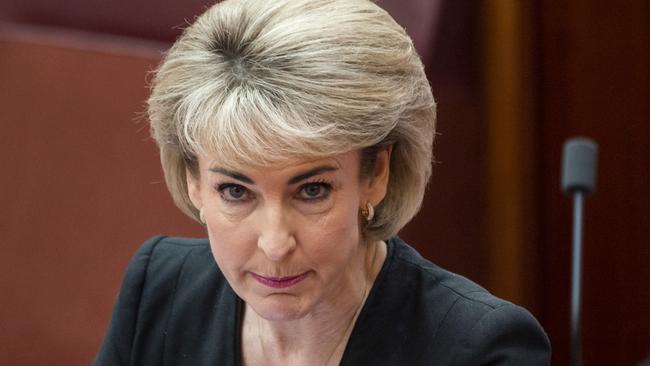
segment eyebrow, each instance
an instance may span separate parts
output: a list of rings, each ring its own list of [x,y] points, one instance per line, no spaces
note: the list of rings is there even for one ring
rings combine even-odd
[[[327,165],[323,166],[316,167],[294,177],[288,180],[288,184],[292,185],[309,178],[326,172],[335,171],[339,168],[332,166]],[[238,172],[228,170],[223,168],[217,167],[213,167],[208,170],[215,173],[219,173],[248,184],[256,184],[253,180],[245,175]]]
[[[338,170],[338,168],[333,166],[320,166],[312,169],[306,172],[296,176],[292,178],[288,181],[288,184],[292,185],[309,178],[326,172],[334,171]]]
[[[253,184],[254,186],[255,182],[252,179],[240,173],[222,168],[218,167],[213,167],[208,170],[215,173],[219,173],[230,177],[248,184]]]

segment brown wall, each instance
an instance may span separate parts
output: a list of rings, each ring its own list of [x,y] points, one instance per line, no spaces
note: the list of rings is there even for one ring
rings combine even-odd
[[[569,307],[571,242],[571,200],[561,195],[558,188],[559,182],[561,144],[566,138],[578,135],[589,136],[599,143],[598,191],[586,201],[584,244],[584,364],[589,365],[636,365],[642,358],[650,357],[650,190],[650,5],[644,0],[618,2],[614,4],[600,1],[577,0],[569,2],[541,1],[537,9],[539,51],[537,81],[540,95],[539,106],[539,142],[542,177],[540,215],[543,271],[541,319],[554,342],[555,351],[554,364],[568,364]]]
[[[0,365],[89,365],[101,339],[125,265],[140,241],[157,232],[200,235],[174,208],[162,183],[156,150],[148,139],[146,123],[137,118],[147,91],[143,86],[145,72],[155,63],[155,58],[92,51],[22,40],[13,40],[4,33],[0,38],[0,152],[2,163],[0,227],[2,248],[1,302]]]

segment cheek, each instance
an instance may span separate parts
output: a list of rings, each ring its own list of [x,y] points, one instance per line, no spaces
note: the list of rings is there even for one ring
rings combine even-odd
[[[251,230],[247,230],[244,225],[236,224],[225,218],[213,219],[207,222],[207,231],[213,256],[219,267],[229,280],[233,279],[237,275],[238,269],[246,265],[247,259],[252,257],[257,245],[257,241]]]
[[[319,267],[344,265],[351,260],[359,247],[360,239],[360,232],[357,219],[358,211],[356,205],[353,201],[338,202],[333,210],[311,222],[301,224],[301,228],[297,233],[297,238],[305,248],[305,253],[311,263]]]

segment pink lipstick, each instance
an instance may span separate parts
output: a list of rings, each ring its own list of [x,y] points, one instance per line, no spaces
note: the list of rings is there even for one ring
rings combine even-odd
[[[269,277],[263,276],[253,273],[251,273],[254,278],[260,283],[267,286],[274,288],[287,288],[292,286],[300,282],[308,276],[308,271],[303,273],[295,276],[279,277]]]

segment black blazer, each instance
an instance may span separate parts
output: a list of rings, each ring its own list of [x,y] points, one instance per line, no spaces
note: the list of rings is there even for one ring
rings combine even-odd
[[[388,240],[388,255],[354,327],[340,365],[549,365],[550,353],[549,341],[542,328],[528,311],[492,295],[478,285],[463,277],[449,272],[424,259],[412,248],[398,238]],[[241,365],[240,322],[243,303],[232,290],[215,263],[207,240],[157,237],[149,240],[137,251],[128,268],[114,308],[112,321],[93,365]]]

